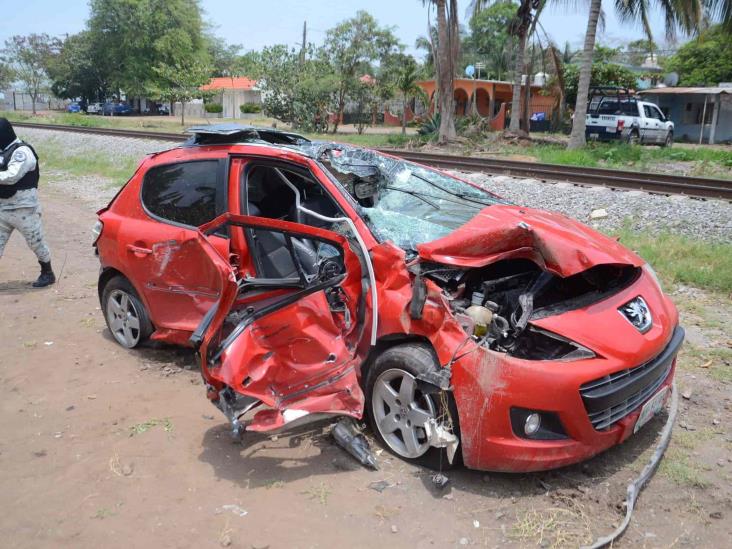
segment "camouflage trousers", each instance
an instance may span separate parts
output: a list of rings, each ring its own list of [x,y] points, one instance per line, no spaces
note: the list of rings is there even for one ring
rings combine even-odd
[[[0,209],[0,259],[2,256],[6,245],[13,231],[18,230],[25,239],[27,244],[36,255],[40,262],[50,262],[50,252],[44,238],[43,229],[41,219],[41,209],[38,205],[37,207],[23,208],[4,210]]]

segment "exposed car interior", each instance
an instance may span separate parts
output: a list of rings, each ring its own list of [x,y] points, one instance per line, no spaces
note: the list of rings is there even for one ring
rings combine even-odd
[[[328,217],[336,217],[341,215],[339,208],[319,183],[315,181],[305,172],[298,171],[275,164],[257,164],[248,168],[244,176],[246,180],[246,202],[248,215],[281,220],[327,229],[331,229],[332,223],[299,211],[296,206],[296,195],[285,179],[299,190],[302,207]],[[280,232],[259,229],[248,231],[248,236],[255,252],[255,261],[262,276],[269,278],[290,278],[297,277],[297,268],[295,261],[299,261],[307,275],[315,275],[318,271],[319,260],[325,252],[324,245],[313,239],[293,238],[288,242],[287,236]],[[290,253],[290,241],[294,253]]]

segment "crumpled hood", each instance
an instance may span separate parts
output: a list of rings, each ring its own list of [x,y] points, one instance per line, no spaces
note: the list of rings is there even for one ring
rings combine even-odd
[[[481,267],[507,258],[525,258],[533,260],[543,268],[559,276],[567,277],[601,264],[621,264],[639,267],[644,263],[642,259],[614,240],[584,225],[561,214],[512,205],[494,205],[484,209],[467,223],[443,238],[418,245],[417,250],[423,260],[464,267]]]

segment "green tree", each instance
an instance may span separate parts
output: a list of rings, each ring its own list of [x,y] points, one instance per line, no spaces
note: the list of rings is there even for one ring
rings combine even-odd
[[[185,125],[185,105],[193,99],[202,98],[204,94],[200,89],[203,84],[209,81],[211,70],[210,66],[200,61],[195,61],[185,65],[178,64],[172,65],[159,65],[153,69],[159,77],[159,82],[147,90],[148,94],[152,97],[173,103],[181,102],[181,125]]]
[[[248,62],[250,67],[249,75],[258,79],[258,84],[263,93],[263,104],[265,112],[269,115],[297,127],[308,130],[323,131],[327,130],[329,113],[334,107],[334,100],[340,81],[323,55],[314,56],[314,49],[311,44],[306,47],[307,54],[305,60],[301,62],[301,52],[284,45],[266,47],[256,55],[249,55]]]
[[[365,11],[359,11],[353,18],[343,21],[335,27],[327,31],[324,46],[320,52],[330,64],[338,79],[337,102],[337,118],[332,131],[336,132],[345,107],[346,99],[359,85],[358,77],[371,72],[371,65],[403,49],[391,28],[380,27],[375,19]]]
[[[52,81],[51,89],[57,97],[72,99],[80,97],[88,101],[103,100],[106,95],[108,87],[105,67],[101,64],[95,51],[88,30],[68,36],[63,42],[58,52],[49,59],[48,66],[48,75]]]
[[[717,25],[704,32],[700,36],[684,45],[672,56],[668,58],[664,64],[666,70],[677,72],[680,76],[680,84],[690,86],[718,85],[718,83],[732,81],[732,34],[722,26]]]
[[[3,52],[5,61],[10,64],[15,78],[23,84],[26,91],[32,98],[32,112],[36,115],[36,102],[41,91],[48,86],[49,82],[47,68],[50,60],[60,46],[59,41],[46,34],[31,34],[27,36],[15,35],[5,41],[5,48]]]
[[[592,64],[590,82],[589,87],[598,86],[615,86],[634,89],[638,75],[632,71],[620,65],[612,63]],[[564,73],[566,100],[569,105],[576,104],[579,82],[580,68],[577,64],[565,65]]]
[[[511,0],[501,0],[482,10],[472,17],[469,24],[470,34],[465,43],[465,49],[477,54],[476,59],[487,63],[486,68],[489,75],[500,80],[508,72],[511,55],[511,38],[509,34],[509,26],[517,10],[517,5]]]
[[[4,89],[11,84],[15,77],[11,66],[5,62],[0,57],[0,89]]]
[[[402,99],[402,135],[406,135],[407,116],[408,104],[409,100],[413,97],[418,96],[422,93],[422,89],[417,84],[418,75],[416,62],[412,61],[411,63],[405,63],[398,74],[395,85],[396,89],[400,92]]]
[[[201,11],[197,0],[90,0],[90,17],[88,25],[93,47],[100,55],[100,61],[109,71],[109,80],[112,87],[123,90],[129,95],[141,96],[151,87],[159,87],[161,77],[155,68],[161,65],[172,66],[201,62],[206,56],[204,37],[202,31]]]
[[[204,35],[205,46],[212,72],[211,76],[217,77],[226,76],[239,76],[240,61],[242,46],[238,44],[228,44],[224,39],[211,34]]]

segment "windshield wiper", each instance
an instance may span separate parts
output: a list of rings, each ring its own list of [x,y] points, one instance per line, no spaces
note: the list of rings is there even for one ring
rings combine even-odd
[[[397,187],[390,186],[386,185],[385,188],[391,190],[405,193],[413,196],[423,201],[431,206],[439,211],[441,209],[439,205],[432,201],[426,198],[423,194],[418,192]]]

